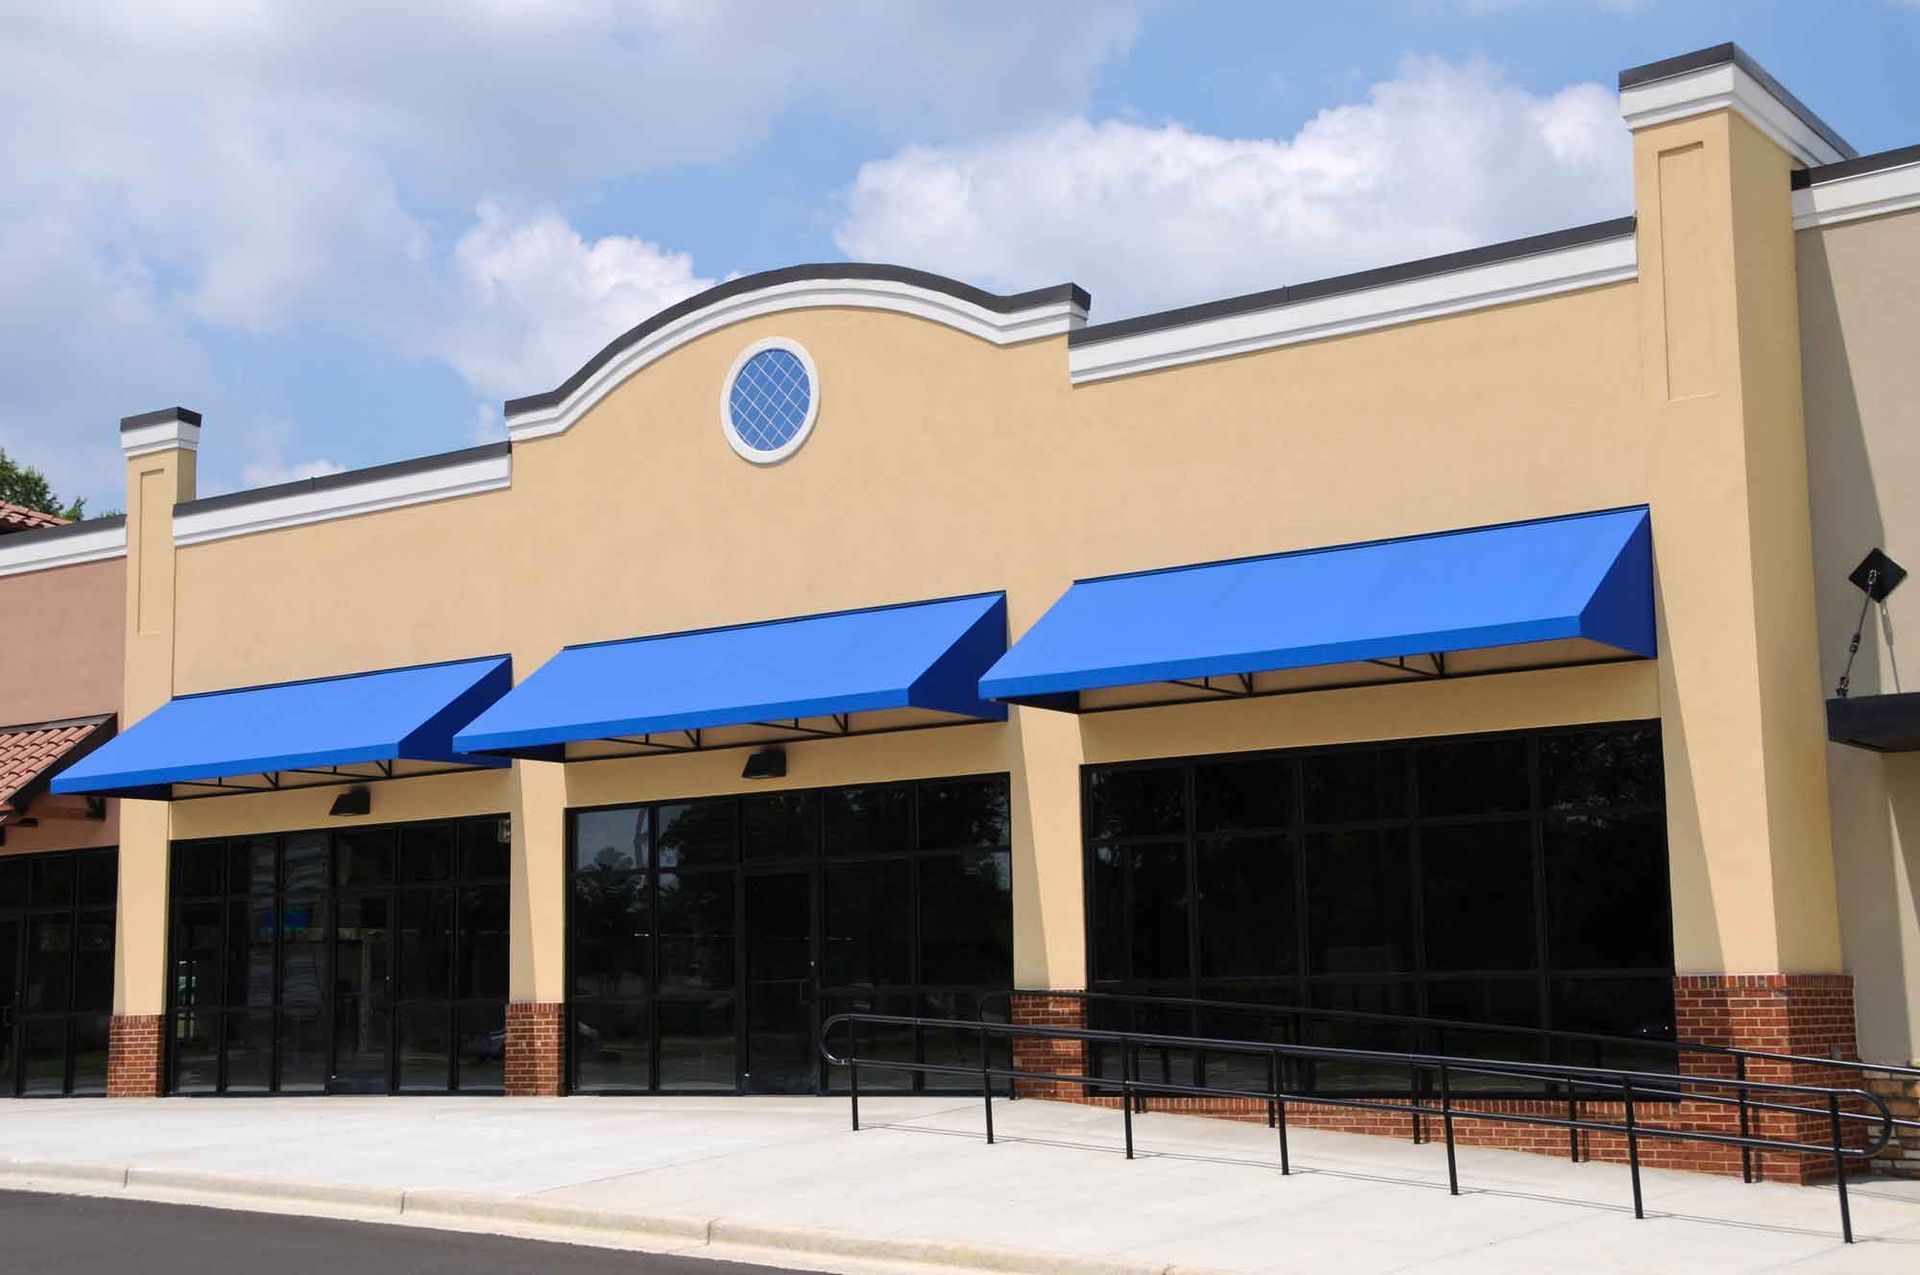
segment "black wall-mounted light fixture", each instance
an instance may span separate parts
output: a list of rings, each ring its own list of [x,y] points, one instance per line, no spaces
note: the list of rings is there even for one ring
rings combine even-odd
[[[1846,663],[1836,688],[1836,698],[1845,699],[1849,695],[1851,670],[1856,659],[1869,607],[1878,602],[1882,607],[1882,619],[1890,640],[1891,628],[1885,612],[1885,600],[1905,579],[1909,572],[1878,547],[1871,550],[1848,576],[1849,582],[1861,589],[1864,595],[1855,628],[1850,639]]]
[[[741,773],[743,779],[755,780],[786,777],[787,763],[784,748],[773,746],[760,749],[749,755]]]
[[[371,803],[370,790],[365,787],[353,787],[334,797],[329,814],[336,817],[351,816],[364,816],[370,813]]]

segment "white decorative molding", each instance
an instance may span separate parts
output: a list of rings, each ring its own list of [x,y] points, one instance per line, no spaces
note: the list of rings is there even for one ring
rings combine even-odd
[[[46,570],[121,557],[126,553],[127,538],[124,522],[91,530],[63,531],[59,534],[40,532],[22,532],[0,537],[0,577]]]
[[[1240,313],[1200,319],[1190,323],[1072,347],[1069,352],[1070,379],[1084,383],[1384,327],[1631,280],[1637,277],[1635,238],[1630,234],[1607,240]]]
[[[1624,88],[1620,93],[1621,113],[1630,131],[1728,108],[1738,113],[1806,166],[1815,166],[1849,159],[1794,109],[1741,67],[1732,61]]]
[[[511,454],[502,452],[433,468],[411,468],[399,473],[370,476],[363,481],[330,482],[302,490],[175,513],[173,532],[175,546],[184,546],[360,515],[507,488],[511,485]]]
[[[120,441],[124,456],[131,458],[168,450],[197,451],[201,429],[199,425],[178,419],[170,419],[125,429],[121,432]]]
[[[1920,160],[1906,165],[1821,183],[1793,192],[1793,223],[1796,230],[1815,228],[1870,217],[1920,208]]]
[[[675,349],[717,329],[752,318],[810,308],[848,308],[880,310],[931,320],[1001,346],[1060,335],[1084,325],[1086,309],[1071,301],[1054,301],[1004,314],[944,292],[892,280],[835,278],[788,282],[726,298],[661,327],[622,350],[557,405],[514,413],[505,418],[509,437],[514,443],[564,432],[618,384]]]

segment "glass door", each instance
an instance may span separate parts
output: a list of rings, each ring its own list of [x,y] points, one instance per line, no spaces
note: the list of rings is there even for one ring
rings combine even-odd
[[[20,943],[22,926],[18,916],[0,915],[0,1098],[16,1094],[18,1046],[18,1016],[20,984]]]
[[[742,1088],[754,1093],[807,1093],[815,1090],[819,1066],[814,1048],[815,968],[812,939],[812,872],[804,870],[751,872],[745,877],[746,1057]]]
[[[327,1091],[335,1093],[389,1093],[391,1086],[392,997],[391,894],[341,895],[335,902],[333,969],[335,992],[333,1004],[334,1065]]]

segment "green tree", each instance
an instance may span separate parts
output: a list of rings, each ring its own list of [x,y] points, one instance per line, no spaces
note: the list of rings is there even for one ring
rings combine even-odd
[[[31,466],[15,462],[0,448],[0,500],[24,506],[70,520],[82,519],[85,514],[85,498],[62,503],[42,473]]]

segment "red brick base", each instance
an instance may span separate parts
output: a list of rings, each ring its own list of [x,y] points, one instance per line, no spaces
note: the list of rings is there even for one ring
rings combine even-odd
[[[561,1096],[564,1092],[564,1040],[565,1006],[560,1003],[511,1003],[506,1007],[505,1084],[509,1096]]]
[[[1854,1058],[1855,1054],[1851,979],[1844,975],[1686,976],[1675,980],[1678,1037],[1689,1042],[1825,1057]],[[1412,1139],[1414,1119],[1409,1115],[1293,1102],[1287,1109],[1289,1125]],[[1464,1118],[1455,1121],[1457,1143],[1568,1156],[1569,1136],[1565,1129],[1511,1125]],[[1646,1166],[1729,1174],[1742,1172],[1738,1148],[1642,1137],[1639,1157]],[[1737,1133],[1738,1111],[1712,1103],[1684,1101],[1640,1105],[1635,1113],[1641,1124]],[[1069,1040],[1015,1039],[1015,1065],[1064,1074],[1085,1074],[1082,1046]],[[1076,1027],[1085,1025],[1085,1004],[1070,996],[1016,995],[1012,1020],[1017,1024]],[[1156,1097],[1147,1099],[1148,1110],[1265,1121],[1268,1106],[1259,1100]],[[1756,1136],[1818,1144],[1829,1138],[1827,1117],[1753,1112],[1749,1127]],[[1800,1182],[1833,1176],[1830,1156],[1754,1152],[1755,1172],[1769,1180]],[[1755,1061],[1748,1063],[1748,1079],[1767,1082],[1865,1087],[1862,1081],[1831,1068]],[[1493,1099],[1458,1102],[1456,1110],[1567,1117],[1565,1102]],[[1016,1082],[1017,1094],[1117,1107],[1117,1098],[1091,1096],[1075,1082]],[[1586,1131],[1580,1135],[1580,1158],[1624,1163],[1625,1135]],[[1706,1055],[1690,1055],[1681,1067],[1685,1074],[1733,1076],[1732,1062]],[[1581,1103],[1579,1118],[1623,1124],[1624,1106],[1616,1102]],[[1440,1137],[1438,1119],[1422,1119],[1424,1137]]]
[[[162,1063],[162,1015],[115,1015],[110,1022],[107,1094],[111,1098],[148,1098],[161,1096],[163,1090]]]
[[[1017,1069],[1068,1075],[1085,1075],[1084,1050],[1078,1041],[1030,1037],[1015,1037],[1012,1048],[1013,1063]],[[1011,1019],[1015,1025],[1080,1029],[1086,1025],[1085,1003],[1070,995],[1053,996],[1036,993],[1017,993],[1011,1000]],[[1082,1101],[1085,1096],[1084,1087],[1067,1081],[1016,1080],[1013,1087],[1016,1097],[1046,1098],[1063,1101]]]

